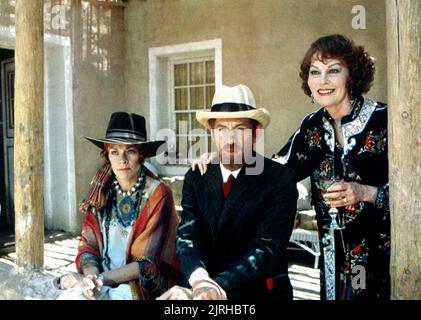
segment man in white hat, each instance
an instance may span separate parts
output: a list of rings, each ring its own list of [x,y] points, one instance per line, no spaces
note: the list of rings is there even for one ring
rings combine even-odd
[[[233,299],[292,299],[292,289],[288,276],[286,249],[292,230],[296,210],[297,190],[293,171],[255,152],[252,148],[256,141],[259,129],[265,128],[271,119],[268,111],[262,108],[257,108],[251,91],[245,84],[232,87],[223,86],[216,89],[211,110],[197,112],[196,119],[211,131],[218,157],[216,163],[212,163],[207,166],[207,172],[203,175],[197,170],[188,172],[185,177],[182,199],[182,220],[178,228],[176,250],[180,263],[181,270],[188,280],[191,288],[174,287],[162,295],[159,299],[197,299],[208,300]],[[257,175],[255,169],[259,160],[262,164]]]

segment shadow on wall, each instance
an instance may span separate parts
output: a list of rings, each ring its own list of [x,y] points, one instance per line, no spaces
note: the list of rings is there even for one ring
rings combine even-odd
[[[83,61],[89,61],[94,70],[100,71],[106,73],[110,72],[111,66],[110,60],[112,59],[109,48],[114,44],[112,37],[113,33],[124,33],[124,24],[118,22],[123,15],[125,4],[120,0],[102,0],[92,1],[82,0],[78,1],[66,0],[45,0],[44,5],[44,31],[49,34],[68,37],[72,37],[74,42],[74,54]],[[15,10],[16,4],[16,0],[2,0],[0,4],[0,25],[5,26],[15,26],[16,18]]]

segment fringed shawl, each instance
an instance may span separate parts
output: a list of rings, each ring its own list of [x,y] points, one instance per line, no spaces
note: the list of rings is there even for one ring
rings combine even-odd
[[[166,277],[168,281],[163,290],[174,285],[179,275],[179,264],[175,252],[175,242],[176,232],[180,219],[176,212],[171,189],[161,181],[146,202],[142,204],[138,217],[133,228],[132,236],[129,240],[129,251],[126,258],[127,263],[134,261],[140,261],[146,258],[156,262],[160,265],[165,264],[170,267]],[[103,250],[103,239],[100,228],[98,215],[106,202],[112,180],[114,175],[109,164],[105,164],[102,168],[98,170],[91,183],[87,198],[80,204],[80,210],[86,214],[78,247],[76,262],[77,269],[81,273],[81,254],[89,253],[97,257],[102,262]],[[139,280],[129,281],[133,292],[137,299],[153,299],[162,292],[149,292],[143,288]],[[158,179],[150,171],[146,170],[149,179]]]
[[[80,203],[79,210],[83,213],[87,213],[88,209],[98,212],[105,204],[107,195],[110,189],[110,185],[114,176],[111,166],[110,162],[107,161],[97,172],[93,178],[90,184],[90,188],[85,199]]]

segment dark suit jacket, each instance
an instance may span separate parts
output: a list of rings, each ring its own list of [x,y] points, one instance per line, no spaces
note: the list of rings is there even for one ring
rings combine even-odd
[[[292,231],[298,194],[293,170],[264,157],[264,171],[259,175],[246,175],[244,166],[239,174],[229,196],[225,201],[222,192],[222,176],[219,165],[210,164],[206,174],[201,176],[199,170],[187,172],[183,187],[182,205],[183,209],[181,222],[178,228],[176,250],[181,266],[181,270],[188,280],[191,273],[199,267],[205,268],[213,279],[225,290],[229,299],[292,299],[292,289],[288,276],[288,268],[286,256],[286,248]],[[273,278],[273,289],[267,290],[267,278]]]

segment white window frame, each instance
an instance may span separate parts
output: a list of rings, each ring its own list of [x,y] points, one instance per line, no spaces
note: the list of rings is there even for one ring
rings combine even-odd
[[[174,66],[177,64],[188,64],[198,62],[202,62],[211,60],[214,61],[214,57],[211,55],[198,55],[193,58],[177,57],[168,59],[168,73],[170,77],[168,84],[168,88],[169,106],[168,111],[169,125],[172,130],[176,131],[176,118],[175,116],[177,112],[175,109],[174,92]],[[184,137],[188,139],[190,136],[197,137],[205,137],[207,136],[209,140],[211,135],[207,134],[193,134],[189,133]],[[189,109],[184,113],[189,113],[189,123],[190,121],[190,117],[195,115],[188,111],[194,110],[195,111],[204,109]],[[190,107],[190,95],[188,95],[188,104]],[[186,87],[190,88],[195,86],[190,84]],[[197,85],[205,87],[208,85],[204,84],[205,85]],[[213,83],[212,86],[216,86],[216,83]],[[185,135],[177,134],[180,136],[184,136]],[[206,109],[210,106],[205,106]]]
[[[215,78],[215,87],[222,85],[222,39],[214,39],[205,41],[180,44],[170,46],[150,48],[149,51],[149,106],[150,138],[155,139],[158,131],[163,128],[175,128],[172,118],[173,116],[171,108],[175,104],[170,100],[173,99],[171,92],[172,74],[170,66],[174,61],[180,62],[181,61],[191,62],[197,58],[201,60],[206,57],[214,60]],[[184,175],[190,167],[187,165],[160,165],[152,158],[152,162],[157,169],[160,175]]]

